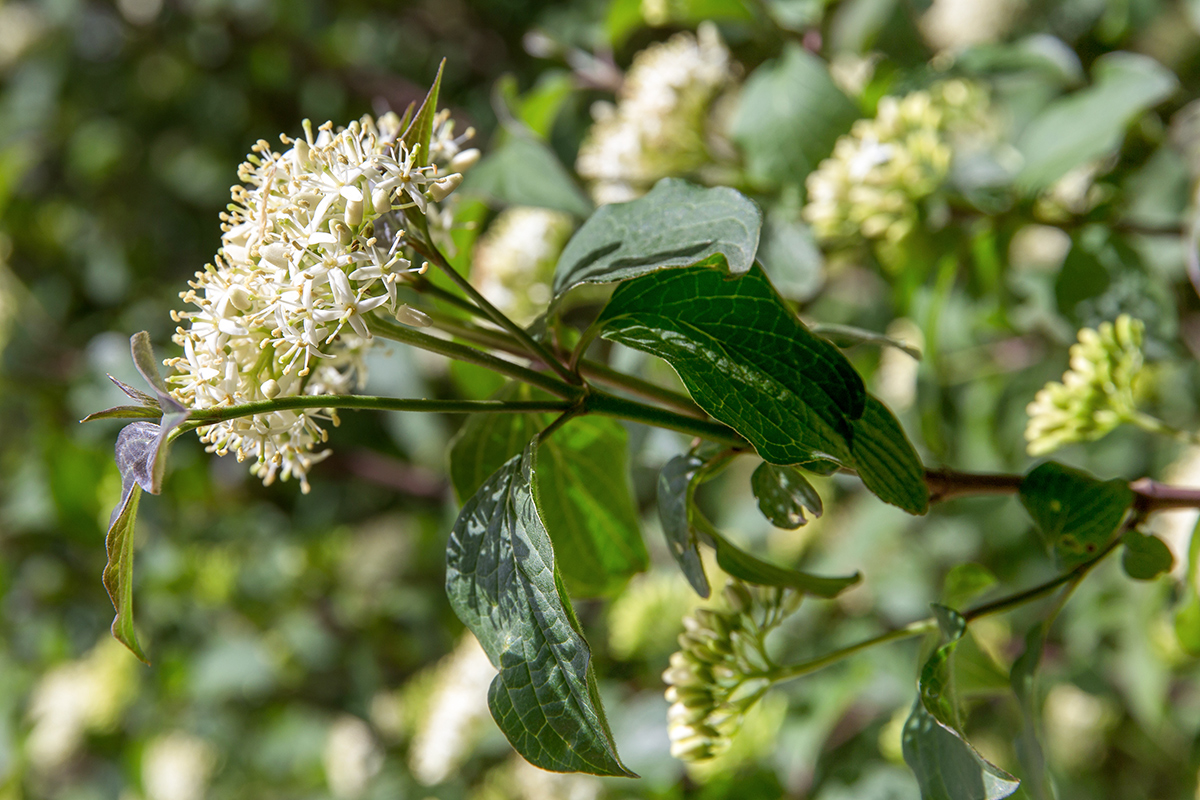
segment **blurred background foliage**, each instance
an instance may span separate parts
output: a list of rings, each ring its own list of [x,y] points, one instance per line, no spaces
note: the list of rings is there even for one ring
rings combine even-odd
[[[100,581],[108,515],[120,494],[111,423],[78,426],[80,417],[123,399],[104,374],[134,382],[127,336],[145,328],[167,355],[177,293],[219,246],[217,219],[242,157],[257,139],[298,133],[300,118],[339,123],[418,100],[445,56],[444,98],[486,153],[456,206],[456,259],[518,316],[543,302],[558,247],[595,203],[633,198],[667,174],[740,188],[767,210],[762,262],[806,319],[882,331],[924,349],[920,363],[899,350],[860,345],[849,352],[873,389],[898,412],[929,464],[981,470],[1025,470],[1025,408],[1041,385],[1062,375],[1076,330],[1127,312],[1146,321],[1147,378],[1138,385],[1143,404],[1181,429],[1196,429],[1200,303],[1185,274],[1200,138],[1200,5],[1192,0],[640,0],[369,2],[306,0],[5,0],[0,18],[0,797],[174,800],[205,798],[916,798],[917,789],[900,756],[900,728],[913,696],[920,643],[892,644],[772,693],[717,763],[689,768],[669,757],[661,674],[694,597],[669,562],[652,514],[643,521],[655,566],[613,601],[580,603],[619,747],[639,781],[546,775],[517,760],[488,717],[483,697],[493,670],[451,612],[442,592],[445,535],[457,510],[444,475],[448,443],[461,419],[346,413],[307,496],[291,484],[264,488],[231,459],[209,457],[192,437],[175,444],[165,494],[142,502],[134,598],[154,666],[143,667],[107,636],[112,610]],[[1109,562],[1078,589],[1049,638],[1036,705],[1058,798],[1196,797],[1200,725],[1198,668],[1172,622],[1181,598],[1196,595],[1186,556],[1195,514],[1172,513],[1152,523],[1177,554],[1172,576],[1134,585]],[[701,494],[713,520],[777,561],[864,572],[865,583],[834,603],[807,603],[776,638],[782,659],[797,660],[923,616],[948,585],[1027,585],[1054,573],[1051,558],[1013,499],[961,500],[916,520],[859,493],[853,480],[819,480],[828,513],[795,533],[770,527],[747,492],[752,464],[738,464]],[[993,762],[1015,771],[1020,717],[1006,673],[1039,609],[977,622],[959,653],[959,686],[974,697],[967,734]],[[1148,475],[1200,486],[1200,451],[1130,428],[1057,454],[1104,477]],[[484,396],[495,387],[476,373],[394,347],[372,361],[372,391],[407,396]],[[687,445],[677,436],[633,428],[633,484],[644,511],[653,508],[654,469]],[[669,383],[670,370],[628,351],[613,351],[613,363]]]

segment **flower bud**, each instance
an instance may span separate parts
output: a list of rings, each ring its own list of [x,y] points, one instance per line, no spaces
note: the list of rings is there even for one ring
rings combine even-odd
[[[461,185],[463,178],[462,173],[453,173],[432,183],[428,192],[430,197],[436,202],[441,202],[452,193]]]
[[[449,163],[449,169],[454,172],[464,172],[468,170],[480,160],[481,154],[480,150],[476,148],[470,148],[462,151],[453,157]]]
[[[261,390],[264,396],[268,399],[273,399],[280,394],[281,388],[276,380],[272,379],[269,379],[261,385]]]
[[[753,598],[748,589],[744,584],[736,581],[730,581],[723,590],[725,600],[733,611],[738,614],[746,614],[753,608]]]
[[[271,265],[281,269],[286,269],[288,266],[288,249],[282,242],[274,242],[259,249],[260,257]]]
[[[433,324],[429,316],[419,310],[407,305],[401,305],[396,312],[396,320],[403,324],[412,327],[428,327]]]

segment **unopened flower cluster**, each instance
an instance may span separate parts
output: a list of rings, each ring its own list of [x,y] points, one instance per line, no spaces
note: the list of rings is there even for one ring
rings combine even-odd
[[[174,338],[185,353],[166,362],[175,372],[168,380],[177,399],[192,410],[300,395],[344,394],[365,381],[364,355],[373,340],[365,316],[383,307],[405,324],[423,324],[423,315],[398,301],[397,284],[414,269],[394,212],[405,209],[428,215],[462,182],[461,171],[478,160],[478,151],[460,149],[471,132],[457,137],[446,113],[437,115],[429,163],[401,141],[400,118],[390,113],[375,120],[367,116],[336,132],[328,122],[315,132],[306,120],[303,139],[280,138],[289,149],[279,154],[261,139],[238,170],[240,185],[233,186],[227,213],[222,212],[222,248],[180,297],[193,308],[172,315],[181,325]],[[252,472],[269,484],[278,478],[297,477],[306,492],[308,469],[330,451],[314,452],[314,446],[327,438],[320,421],[337,419],[331,410],[278,411],[221,422],[199,429],[209,451],[254,459]]]
[[[568,213],[541,208],[517,206],[502,211],[476,243],[471,277],[476,280],[480,292],[500,310],[519,324],[528,324],[545,311],[552,296],[553,277],[558,258],[573,232],[574,224]]]
[[[1123,314],[1113,323],[1101,323],[1097,329],[1080,329],[1077,343],[1070,348],[1070,367],[1060,382],[1049,382],[1027,407],[1029,420],[1025,433],[1029,455],[1043,455],[1069,443],[1099,439],[1124,422],[1130,421],[1137,413],[1134,391],[1136,380],[1143,367],[1143,322]]]
[[[592,109],[595,122],[579,151],[575,169],[591,184],[592,195],[597,203],[624,202],[638,197],[663,177],[686,174],[709,160],[706,138],[710,110],[716,98],[733,83],[734,73],[730,56],[714,25],[701,25],[696,36],[683,32],[638,54],[625,77],[616,104],[598,103]]]
[[[823,161],[807,180],[808,201],[803,214],[820,240],[844,240],[859,236],[894,244],[905,238],[917,225],[920,215],[919,202],[935,192],[948,177],[954,152],[953,139],[957,131],[979,126],[985,99],[981,90],[962,80],[950,80],[904,96],[881,98],[875,118],[856,121],[850,133],[838,139],[831,157]]]
[[[662,675],[668,686],[665,695],[671,705],[668,712],[668,729],[672,755],[682,760],[696,762],[712,759],[727,749],[747,713],[772,685],[772,663],[766,651],[765,639],[768,633],[798,608],[802,595],[790,590],[774,589],[752,590],[741,582],[731,581],[723,591],[727,610],[703,608],[684,618],[685,632],[679,636],[680,650],[672,654],[669,667]]]

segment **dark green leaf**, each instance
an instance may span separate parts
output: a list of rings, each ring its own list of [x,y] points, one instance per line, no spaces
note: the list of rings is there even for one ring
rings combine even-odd
[[[1103,54],[1093,65],[1093,85],[1051,103],[1023,131],[1016,145],[1025,161],[1017,177],[1017,185],[1030,192],[1045,188],[1074,168],[1104,156],[1120,146],[1126,128],[1139,114],[1169,98],[1178,88],[1178,81],[1170,71],[1148,56],[1124,52]]]
[[[848,132],[852,124],[860,115],[856,107],[833,83],[825,62],[797,44],[789,44],[780,59],[763,64],[747,79],[733,123],[732,135],[743,151],[748,175],[753,182],[766,188],[785,183],[800,184],[822,159],[829,156],[838,137]]]
[[[860,376],[832,343],[811,334],[782,301],[758,266],[739,278],[732,278],[721,268],[702,264],[686,268],[661,271],[630,280],[618,287],[597,322],[606,338],[663,358],[675,368],[698,405],[751,441],[765,460],[779,464],[796,464],[823,458],[850,464],[852,420],[862,415],[866,396]]]
[[[755,204],[737,191],[728,187],[703,188],[678,179],[662,179],[646,196],[630,202],[603,206],[588,219],[567,244],[556,266],[554,290],[556,298],[580,283],[605,283],[626,280],[668,267],[690,265],[719,253],[724,255],[733,274],[741,274],[750,269],[757,251],[763,215]]]
[[[1019,495],[1021,502],[1063,565],[1069,566],[1081,563],[1096,555],[1108,542],[1123,520],[1134,499],[1134,495],[1127,482],[1117,479],[1102,481],[1082,471],[1048,461],[1027,474],[1021,484]]]
[[[427,95],[401,137],[401,142],[411,151],[416,151],[414,158],[419,165],[424,166],[430,164],[430,149],[433,131],[433,124],[437,111],[439,92],[445,64],[445,58],[439,65],[435,79]]]
[[[534,479],[542,505],[543,518],[558,557],[560,569],[571,593],[582,597],[609,595],[619,590],[632,575],[645,569],[648,561],[627,476],[627,432],[617,420],[592,416],[572,419],[540,446],[538,469]],[[470,415],[450,447],[450,476],[461,503],[474,494],[491,474],[523,448],[555,418],[550,414],[487,414]],[[546,397],[521,384],[509,384],[495,398],[503,400],[532,400]]]
[[[957,710],[952,686],[951,657],[966,629],[965,619],[952,609],[935,605],[934,611],[946,643],[937,649],[922,668],[918,689],[918,698],[903,730],[902,747],[905,760],[917,777],[923,800],[996,800],[1010,796],[1020,785],[1015,778],[982,758],[962,737],[957,726]]]
[[[447,554],[447,593],[457,615],[475,635],[499,673],[489,688],[489,707],[497,723],[517,751],[533,765],[552,771],[579,771],[602,775],[633,776],[620,761],[599,699],[587,645],[561,583],[551,543],[542,519],[532,478],[536,471],[536,441],[521,454],[505,463],[465,504],[451,532]]]
[[[984,759],[958,733],[939,722],[918,699],[903,729],[902,744],[904,759],[917,778],[923,800],[999,800],[1011,796],[1021,784],[1017,779]]]
[[[1122,537],[1123,548],[1122,565],[1127,575],[1135,580],[1152,580],[1171,570],[1174,564],[1174,558],[1168,546],[1158,537],[1130,530]]]
[[[1054,800],[1054,794],[1047,771],[1038,728],[1039,714],[1035,683],[1036,672],[1042,656],[1046,631],[1046,623],[1039,623],[1032,628],[1025,637],[1025,649],[1013,664],[1010,675],[1010,681],[1022,713],[1023,727],[1015,742],[1015,747],[1018,758],[1025,775],[1024,786],[1032,800]]]
[[[707,598],[710,594],[710,588],[700,555],[696,536],[691,524],[690,512],[694,490],[693,479],[705,464],[705,460],[693,453],[673,457],[660,471],[657,486],[657,506],[660,522],[671,553],[694,590],[702,597]]]
[[[822,598],[832,598],[859,582],[862,577],[858,574],[842,577],[823,577],[767,563],[744,551],[729,541],[706,521],[698,511],[693,511],[694,521],[700,525],[716,550],[719,566],[731,576],[756,585],[790,588]]]
[[[797,469],[787,466],[779,466],[764,462],[754,472],[751,479],[752,490],[758,502],[759,509],[772,524],[782,529],[796,529],[808,522],[803,513],[806,508],[816,517],[820,517],[823,510],[821,498],[815,489]]]
[[[899,422],[887,407],[872,395],[868,395],[864,412],[861,417],[852,421],[852,463],[865,487],[885,502],[895,505],[912,514],[924,514],[928,509],[929,493],[925,478],[924,466]]]
[[[498,203],[546,208],[563,211],[584,218],[593,211],[591,203],[575,183],[566,169],[547,145],[531,137],[512,135],[498,148],[494,150],[467,174],[461,191],[476,192]]]

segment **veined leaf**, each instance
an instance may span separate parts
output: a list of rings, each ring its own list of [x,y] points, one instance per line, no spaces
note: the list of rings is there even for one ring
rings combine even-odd
[[[903,730],[902,745],[904,759],[917,778],[923,800],[999,800],[1013,794],[1019,786],[1018,780],[980,756],[959,733],[952,683],[951,658],[966,629],[964,617],[944,606],[934,605],[933,609],[946,642],[935,651],[922,668],[918,689],[918,697]]]
[[[835,345],[810,333],[781,300],[759,267],[738,278],[731,278],[725,270],[707,263],[685,268],[661,271],[627,281],[618,287],[597,322],[604,337],[663,358],[674,367],[700,407],[750,440],[764,459],[777,464],[794,464],[822,459],[851,464],[852,421],[862,415],[867,398],[861,379]]]
[[[631,202],[603,206],[588,218],[567,244],[556,266],[554,285],[555,298],[581,283],[606,283],[626,280],[664,268],[690,265],[719,253],[728,261],[730,271],[736,274],[747,272],[753,264],[762,226],[762,213],[753,202],[735,190],[727,187],[703,188],[678,179],[665,178],[644,196]]]
[[[872,395],[868,394],[864,414],[852,422],[853,435],[851,448],[854,467],[867,489],[886,502],[895,505],[912,514],[924,514],[928,508],[929,495],[923,464],[897,419],[885,405]]]
[[[1020,500],[1062,564],[1068,566],[1080,564],[1096,555],[1109,541],[1122,522],[1134,499],[1134,494],[1127,482],[1119,479],[1102,481],[1082,471],[1053,462],[1046,462],[1029,472],[1022,481],[1019,492]]]
[[[751,479],[752,490],[757,500],[760,511],[774,526],[785,529],[795,529],[807,523],[804,513],[805,508],[815,517],[820,517],[823,510],[821,498],[812,485],[797,469],[787,466],[777,466],[764,461],[754,472]]]
[[[657,487],[657,510],[669,550],[693,589],[703,598],[708,598],[711,592],[700,555],[697,537],[691,525],[690,511],[693,501],[695,487],[693,480],[706,461],[694,452],[673,457],[660,471]]]
[[[617,420],[597,416],[573,418],[539,446],[539,467],[534,477],[544,521],[559,559],[560,568],[571,594],[581,597],[609,596],[620,590],[633,574],[645,570],[649,562],[628,480],[627,431]],[[485,414],[470,415],[450,447],[450,477],[460,501],[466,501],[504,462],[523,451],[528,443],[555,418],[552,414]],[[509,384],[496,399],[528,400],[546,397],[523,384]]]
[[[620,761],[599,699],[587,645],[561,584],[553,550],[542,519],[533,480],[536,471],[537,441],[508,461],[467,501],[454,526],[447,550],[447,593],[458,616],[470,628],[499,672],[489,688],[489,707],[495,720],[517,751],[533,765],[552,771],[580,771],[601,775],[634,776]]]

